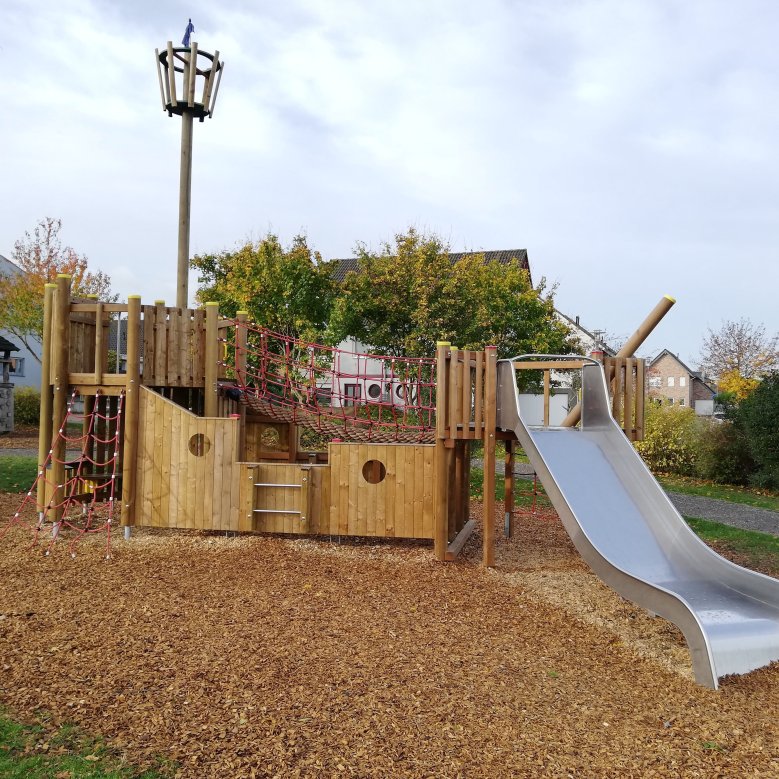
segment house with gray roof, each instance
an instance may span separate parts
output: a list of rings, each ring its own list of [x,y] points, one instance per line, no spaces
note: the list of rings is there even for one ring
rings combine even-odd
[[[463,258],[478,255],[484,255],[485,263],[497,262],[504,265],[514,260],[518,260],[522,269],[527,271],[532,282],[527,250],[522,248],[512,250],[500,250],[471,252],[449,253],[449,258],[452,264],[455,264]],[[335,260],[335,266],[331,277],[339,283],[344,281],[349,272],[359,272],[359,258],[353,256],[352,258],[340,259]]]

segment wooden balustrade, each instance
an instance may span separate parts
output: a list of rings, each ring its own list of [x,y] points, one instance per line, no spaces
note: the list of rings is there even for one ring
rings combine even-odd
[[[485,414],[484,394],[486,361],[484,351],[460,350],[447,346],[441,346],[443,360],[439,359],[437,390],[438,395],[437,416],[437,437],[442,439],[457,440],[481,440],[484,434]]]
[[[644,432],[645,382],[645,360],[638,358],[630,357],[605,358],[604,365],[607,376],[613,375],[610,388],[612,403],[612,416],[630,441],[642,440]]]

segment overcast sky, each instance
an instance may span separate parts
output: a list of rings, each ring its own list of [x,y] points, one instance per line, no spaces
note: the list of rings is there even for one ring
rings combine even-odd
[[[111,275],[117,293],[175,302],[179,146],[181,121],[162,112],[153,49],[180,42],[190,15],[200,49],[219,50],[226,65],[214,117],[194,127],[192,254],[219,251],[271,230],[288,242],[301,231],[326,258],[350,256],[358,240],[376,248],[411,225],[441,235],[455,251],[527,248],[534,277],[557,285],[556,306],[588,327],[627,337],[664,293],[679,300],[642,353],[668,348],[695,366],[705,328],[744,316],[779,331],[779,154],[779,3],[754,0],[502,0],[353,0],[262,2],[55,0],[4,0],[0,5],[0,136],[1,147],[0,253],[11,258],[14,242],[46,215],[63,218],[63,240]]]

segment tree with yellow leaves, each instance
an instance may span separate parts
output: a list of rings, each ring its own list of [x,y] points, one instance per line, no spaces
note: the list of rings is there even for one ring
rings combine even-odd
[[[19,271],[0,278],[0,327],[15,335],[40,363],[39,353],[43,335],[43,314],[44,284],[56,281],[57,274],[69,274],[72,278],[73,296],[97,295],[101,300],[112,301],[109,276],[101,271],[93,272],[89,270],[87,258],[68,246],[63,247],[59,237],[62,224],[60,219],[46,217],[38,222],[32,233],[26,232],[23,238],[15,243],[12,259]]]
[[[743,400],[751,394],[756,389],[760,382],[757,378],[747,378],[743,376],[735,369],[725,371],[718,381],[718,389],[720,393],[727,393],[732,396],[734,400],[739,401]]]

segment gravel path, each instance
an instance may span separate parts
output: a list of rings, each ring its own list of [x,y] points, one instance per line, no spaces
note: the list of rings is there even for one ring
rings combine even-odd
[[[753,530],[779,536],[779,512],[754,507],[738,503],[692,495],[669,492],[669,496],[676,507],[684,516],[707,519],[747,530]]]

